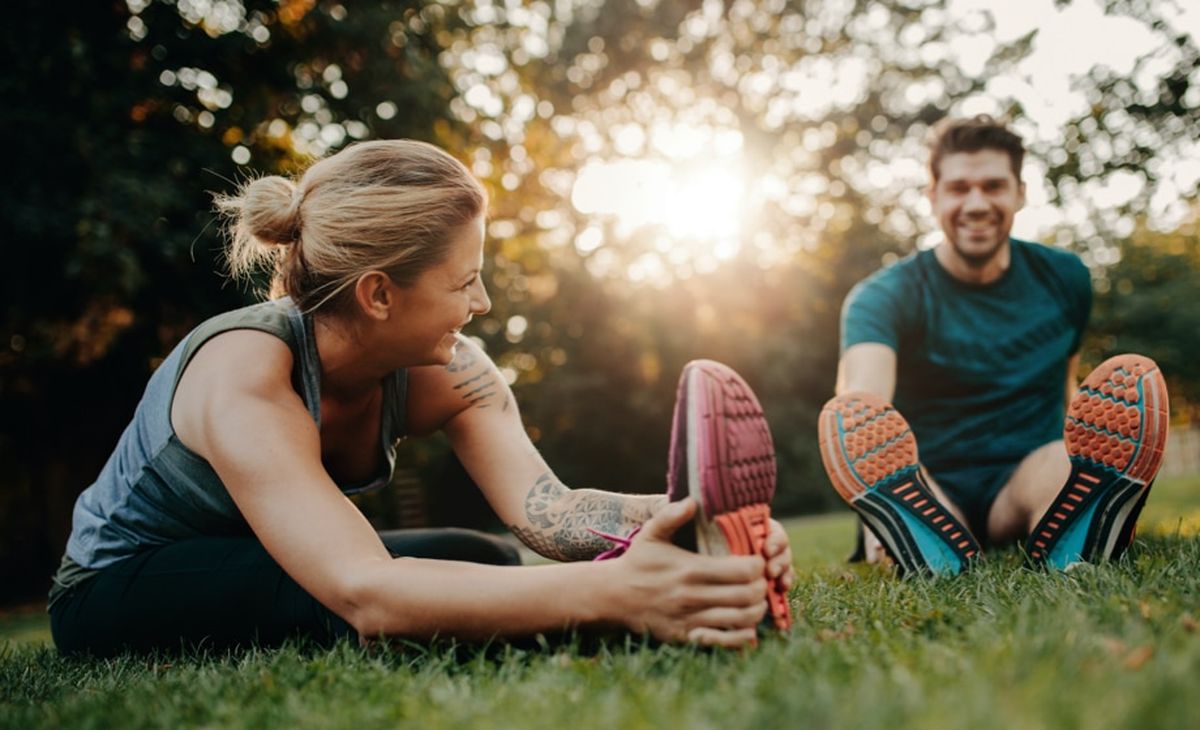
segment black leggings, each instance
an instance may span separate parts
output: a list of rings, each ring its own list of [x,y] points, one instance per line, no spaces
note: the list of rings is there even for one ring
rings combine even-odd
[[[108,567],[67,591],[51,608],[51,627],[55,643],[61,653],[106,656],[122,651],[175,650],[192,647],[223,649],[239,646],[276,646],[290,638],[305,638],[324,646],[344,637],[357,637],[351,626],[312,597],[280,568],[254,537],[196,538],[150,549]],[[519,565],[518,551],[502,540],[482,532],[453,528],[380,532],[380,537],[392,556],[455,560],[500,565]]]

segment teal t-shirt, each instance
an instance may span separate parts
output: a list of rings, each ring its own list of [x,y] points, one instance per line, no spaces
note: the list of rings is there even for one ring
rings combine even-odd
[[[939,264],[932,250],[916,253],[860,282],[849,294],[842,309],[842,351],[855,344],[872,342],[887,345],[897,352],[897,382],[894,405],[912,426],[922,462],[932,473],[972,465],[1013,464],[1043,444],[1062,437],[1067,359],[1078,350],[1093,301],[1089,271],[1074,253],[1011,238],[1011,265],[1000,279],[982,286],[956,280]]]

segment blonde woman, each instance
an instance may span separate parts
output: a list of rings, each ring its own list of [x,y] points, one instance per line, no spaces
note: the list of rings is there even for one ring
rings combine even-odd
[[[408,140],[359,143],[313,165],[297,182],[274,176],[257,179],[218,204],[232,224],[228,261],[239,276],[266,262],[274,274],[272,300],[209,319],[184,339],[154,373],[133,418],[99,477],[76,501],[71,538],[51,593],[52,629],[59,650],[101,655],[127,649],[274,644],[296,635],[326,643],[341,636],[486,639],[581,627],[622,627],[669,641],[736,647],[753,642],[770,584],[777,602],[792,580],[790,549],[777,522],[761,529],[757,539],[706,555],[679,549],[670,538],[696,514],[697,499],[625,495],[563,486],[527,439],[508,386],[486,354],[459,332],[491,306],[482,281],[485,194],[463,165],[436,147]],[[398,437],[445,431],[455,451],[496,512],[527,546],[564,564],[520,567],[514,550],[496,538],[463,530],[376,532],[345,495],[388,483]],[[618,559],[591,563],[615,541],[629,544]],[[753,499],[770,499],[760,487]]]

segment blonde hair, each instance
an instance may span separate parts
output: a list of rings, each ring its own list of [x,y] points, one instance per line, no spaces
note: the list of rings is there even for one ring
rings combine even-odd
[[[302,311],[344,312],[353,296],[352,284],[367,271],[385,271],[399,286],[410,286],[422,272],[444,260],[452,232],[484,213],[487,194],[462,163],[430,144],[409,140],[359,142],[312,165],[297,181],[273,174],[244,183],[235,195],[216,197],[217,210],[228,219],[226,258],[232,277],[246,279],[264,265],[271,271],[270,298],[289,296]]]

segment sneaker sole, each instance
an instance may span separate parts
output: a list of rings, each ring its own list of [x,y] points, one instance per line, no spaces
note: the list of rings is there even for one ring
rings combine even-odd
[[[1070,477],[1030,536],[1025,548],[1030,558],[1061,569],[1080,561],[1092,562],[1119,557],[1133,540],[1136,522],[1162,460],[1168,431],[1169,415],[1167,390],[1160,370],[1150,358],[1125,353],[1106,360],[1087,377],[1070,403],[1064,427],[1064,439],[1072,467]]]
[[[819,436],[822,460],[835,489],[875,532],[903,573],[958,574],[981,552],[973,536],[933,494],[920,471],[916,441],[906,420],[884,399],[869,393],[849,393],[834,398],[824,406],[819,419]]]
[[[686,364],[679,382],[673,423],[667,493],[672,502],[691,495],[699,504],[695,521],[694,545],[685,540],[683,546],[710,555],[761,555],[769,531],[770,507],[776,484],[776,466],[772,439],[760,405],[749,386],[733,370],[715,361],[699,360]],[[778,581],[769,581],[768,600],[773,624],[782,631],[791,625],[791,614],[786,592]]]

